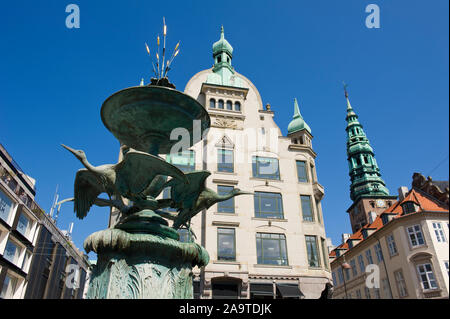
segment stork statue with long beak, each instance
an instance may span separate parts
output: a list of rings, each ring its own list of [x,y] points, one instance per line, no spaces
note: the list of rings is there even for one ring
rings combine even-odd
[[[151,209],[156,208],[158,204],[156,200],[150,196],[143,195],[143,192],[147,189],[157,175],[170,176],[178,180],[183,184],[188,182],[186,177],[182,171],[157,156],[131,149],[124,155],[123,160],[115,164],[107,164],[98,166],[94,166],[88,162],[86,155],[83,150],[76,150],[65,145],[61,145],[66,149],[72,153],[85,167],[77,172],[75,180],[74,191],[74,210],[78,218],[83,219],[95,203],[98,197],[102,193],[106,193],[110,200],[121,201],[124,207],[121,197],[128,198],[141,208]]]

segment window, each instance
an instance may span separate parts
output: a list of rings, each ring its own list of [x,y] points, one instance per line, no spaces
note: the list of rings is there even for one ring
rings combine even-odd
[[[194,171],[195,169],[195,152],[192,150],[186,150],[188,151],[183,151],[178,153],[168,154],[166,157],[167,162],[172,164],[181,170],[181,171],[186,172]]]
[[[356,291],[356,299],[362,299],[361,291],[359,289],[357,290]]]
[[[332,272],[332,276],[333,286],[337,287],[335,286],[337,286],[337,281],[335,272]]]
[[[296,161],[298,177],[298,181],[301,182],[308,182],[308,179],[306,167],[306,162],[304,161]]]
[[[406,214],[412,213],[416,211],[415,203],[413,202],[407,202],[401,205],[402,207],[403,213]]]
[[[258,233],[256,234],[257,254],[257,260],[258,264],[283,265],[288,265],[286,242],[285,235],[281,234]]]
[[[27,271],[26,269],[28,266],[28,261],[29,261],[31,257],[31,253],[27,251],[25,254],[25,255],[22,265],[21,269],[25,271]]]
[[[218,171],[220,172],[224,172],[233,173],[234,171],[233,154],[233,150],[219,149],[218,150]]]
[[[214,280],[211,284],[212,295],[212,299],[238,299],[239,297],[239,284],[236,282],[222,281]]]
[[[31,223],[29,218],[23,213],[21,213],[18,220],[17,229],[20,233],[26,237],[28,236],[30,229]]]
[[[432,269],[431,264],[427,263],[426,264],[422,264],[417,266],[417,268],[422,286],[423,290],[433,289],[437,289],[438,287]]]
[[[401,270],[399,270],[393,273],[395,278],[398,291],[400,297],[405,297],[408,295],[406,283],[404,279],[404,278],[403,274]]]
[[[374,290],[374,293],[375,299],[379,299],[381,298],[380,293],[380,292],[379,288],[374,288],[373,292]]]
[[[218,212],[221,213],[235,213],[234,197],[231,198],[225,201],[220,202],[217,204]],[[235,188],[232,186],[226,186],[218,185],[218,195],[225,195],[230,193]]]
[[[322,253],[324,266],[328,269],[329,269],[328,260],[328,249],[326,245],[326,240],[323,238],[321,238]]]
[[[216,108],[216,100],[214,99],[210,99],[210,108]]]
[[[314,220],[314,216],[311,203],[311,196],[307,195],[301,195],[300,198],[301,198],[301,202],[303,219],[304,221],[308,221],[313,222]]]
[[[189,235],[189,230],[185,228],[181,228],[177,230],[177,231],[179,235],[179,241],[185,243],[191,242],[190,233]]]
[[[382,286],[385,298],[386,299],[392,299],[392,296],[388,279],[387,278],[383,278],[382,281]]]
[[[361,255],[358,256],[358,261],[360,269],[360,272],[363,273],[365,272],[365,266],[363,258],[363,256]]]
[[[390,256],[393,256],[398,254],[398,252],[395,241],[393,235],[393,234],[390,235],[386,237],[389,250]]]
[[[382,250],[380,243],[378,243],[373,247],[375,248],[375,252],[377,257],[377,261],[379,262],[383,261],[383,257]]]
[[[220,55],[219,57],[218,55],[217,60],[218,61],[216,62],[221,63],[222,60]]]
[[[365,287],[365,293],[366,299],[371,299],[370,291],[368,287]]]
[[[408,227],[407,230],[408,233],[411,246],[414,247],[422,245],[424,245],[424,241],[420,225],[413,225],[415,226]]]
[[[3,284],[2,290],[0,296],[1,299],[9,299],[13,298],[14,294],[16,290],[17,282],[17,278],[13,277],[8,274],[5,277]]]
[[[17,265],[22,248],[20,247],[11,241],[9,239],[6,245],[3,257],[12,263],[16,265]]]
[[[11,199],[7,196],[0,190],[0,218],[7,222],[8,222],[9,217],[14,205]]]
[[[339,266],[338,271],[339,284],[342,284],[344,282],[344,278],[342,268],[340,267]]]
[[[233,261],[236,259],[235,238],[235,229],[231,228],[218,228],[218,260]]]
[[[308,261],[309,268],[310,267],[316,267],[314,268],[320,267],[320,262],[318,249],[317,244],[317,240],[316,236],[307,236],[309,235],[305,236],[306,242]]]
[[[232,104],[232,102],[231,101],[227,101],[226,104],[226,109],[228,110],[232,110],[233,109]]]
[[[218,103],[218,108],[220,109],[224,109],[224,101],[223,100],[219,100]]]
[[[162,199],[167,199],[171,198],[171,187],[167,187],[163,190]],[[161,209],[169,212],[176,212],[177,210],[176,208],[166,207],[165,207]]]
[[[350,261],[350,265],[352,269],[352,274],[354,277],[357,276],[357,272],[356,263],[355,259],[353,259]]]
[[[240,102],[236,101],[238,102],[235,102],[235,111],[241,111],[241,106]]]
[[[348,281],[350,280],[350,270],[348,268],[344,268],[345,279]]]
[[[254,197],[255,217],[260,218],[274,218],[283,219],[283,211],[282,198],[281,194],[277,193],[259,192],[255,192]]]
[[[444,265],[446,270],[447,270],[448,276],[449,274],[449,261],[444,261]]]
[[[253,177],[261,178],[266,179],[274,179],[278,180],[280,179],[278,159],[265,157],[253,156],[252,159],[252,165]]]
[[[314,183],[315,180],[315,176],[314,167],[315,166],[311,165],[310,166],[311,179]]]
[[[365,254],[366,254],[367,263],[370,265],[370,264],[374,264],[371,252],[371,249],[368,249]]]
[[[437,241],[440,242],[446,242],[446,239],[443,231],[442,224],[437,222],[433,222],[433,227],[436,237]]]

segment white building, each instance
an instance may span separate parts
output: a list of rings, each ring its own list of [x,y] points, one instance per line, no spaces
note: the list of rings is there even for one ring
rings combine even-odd
[[[252,195],[242,195],[213,206],[206,212],[200,213],[192,219],[192,228],[197,237],[195,241],[204,246],[210,255],[210,262],[203,270],[195,269],[196,280],[193,285],[196,296],[202,298],[303,298],[318,298],[331,278],[328,259],[327,243],[320,201],[324,194],[324,190],[317,180],[315,161],[316,155],[312,147],[311,130],[302,118],[296,99],[294,103],[294,118],[288,128],[288,136],[283,136],[274,119],[274,113],[268,104],[264,109],[260,93],[250,80],[235,71],[231,64],[233,49],[226,39],[222,28],[221,39],[213,45],[214,68],[198,72],[187,83],[185,93],[197,99],[207,110],[211,118],[211,127],[203,142],[194,145],[188,154],[167,159],[185,170],[209,170],[212,174],[207,180],[207,186],[221,194],[227,193],[234,188],[255,193]]]

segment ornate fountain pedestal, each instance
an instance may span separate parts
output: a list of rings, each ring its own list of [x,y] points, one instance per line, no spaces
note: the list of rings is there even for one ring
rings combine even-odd
[[[173,229],[168,227],[166,221],[152,211],[145,210],[126,218],[114,228],[103,230],[92,234],[85,240],[84,247],[87,252],[92,251],[96,252],[98,256],[97,264],[93,268],[91,276],[87,298],[94,299],[188,299],[193,299],[192,268],[205,266],[209,261],[209,256],[206,250],[196,243],[182,243],[178,241],[178,233]]]
[[[179,169],[163,160],[159,155],[180,151],[171,149],[180,142],[171,138],[173,130],[180,129],[189,133],[189,139],[182,141],[185,148],[190,147],[199,141],[210,126],[210,119],[206,110],[197,100],[177,90],[167,81],[166,86],[162,86],[164,78],[151,85],[127,88],[111,95],[103,104],[101,110],[102,121],[108,130],[117,138],[123,147],[123,158],[116,164],[109,164],[95,167],[88,163],[84,152],[64,146],[78,158],[86,168],[77,172],[75,183],[74,207],[78,217],[83,219],[93,204],[101,206],[109,205],[120,210],[121,220],[113,227],[92,234],[85,240],[84,248],[87,253],[94,251],[97,255],[97,264],[93,267],[87,297],[91,299],[114,298],[128,299],[163,298],[193,298],[192,269],[196,266],[201,267],[208,264],[209,256],[206,250],[196,243],[181,243],[176,229],[170,226],[159,209],[167,206],[156,199],[167,185],[167,176],[173,177],[170,181],[176,186],[189,184],[186,175]],[[197,198],[204,188],[204,184],[193,184]],[[120,200],[111,200],[114,198],[126,198],[132,204],[128,207]],[[109,200],[97,197],[102,193],[108,193]],[[184,203],[178,203],[176,207],[180,211]],[[178,217],[171,216],[176,222]]]

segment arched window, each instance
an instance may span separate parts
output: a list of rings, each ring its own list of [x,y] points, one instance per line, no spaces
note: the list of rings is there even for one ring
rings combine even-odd
[[[218,108],[220,109],[224,109],[224,101],[223,100],[219,100],[218,103]]]
[[[215,99],[210,99],[210,108],[215,108],[216,107],[216,103]]]
[[[231,101],[227,101],[226,104],[227,111],[228,110],[232,110],[232,102]]]
[[[235,102],[235,111],[241,111],[241,106],[240,102]]]

